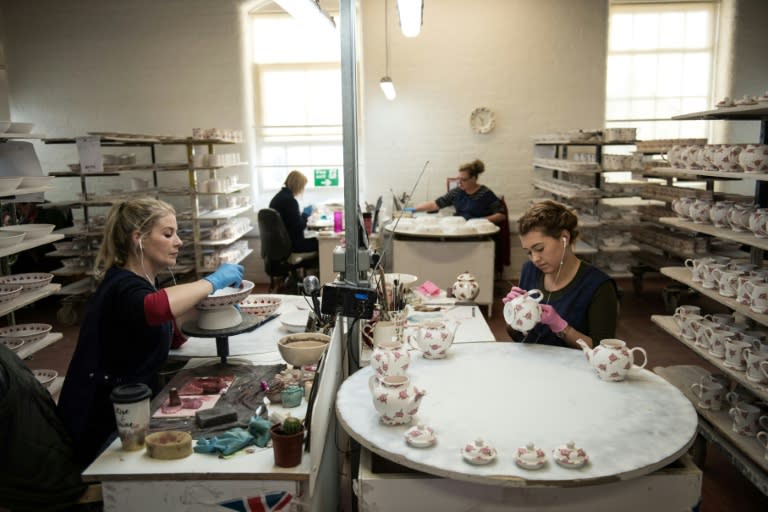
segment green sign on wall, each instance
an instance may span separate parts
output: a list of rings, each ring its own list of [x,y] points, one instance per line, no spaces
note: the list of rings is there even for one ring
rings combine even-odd
[[[332,168],[330,169],[314,169],[314,187],[339,187],[339,168]]]

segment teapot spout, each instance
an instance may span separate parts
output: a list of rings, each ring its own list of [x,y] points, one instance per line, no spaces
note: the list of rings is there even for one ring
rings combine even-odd
[[[586,358],[589,363],[591,363],[592,355],[592,348],[582,339],[580,338],[576,340],[576,342],[581,348],[585,354]]]
[[[414,389],[414,405],[418,406],[419,405],[422,398],[426,395],[426,391],[418,388],[417,389],[414,385],[413,391]]]

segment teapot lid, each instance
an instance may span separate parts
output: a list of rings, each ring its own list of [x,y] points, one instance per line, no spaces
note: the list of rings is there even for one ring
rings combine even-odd
[[[461,281],[466,280],[476,280],[475,276],[471,273],[469,271],[465,271],[457,276],[457,280]]]
[[[576,447],[574,441],[569,441],[566,443],[558,447],[553,450],[553,457],[557,463],[564,467],[576,469],[582,466],[590,460],[583,448]]]
[[[414,447],[423,448],[432,446],[437,441],[434,431],[431,427],[419,424],[410,428],[405,432],[404,437],[408,444]]]
[[[519,466],[525,469],[538,469],[542,467],[546,464],[546,455],[544,451],[536,447],[534,443],[530,442],[523,447],[519,447],[516,452],[515,462]]]
[[[466,443],[461,452],[464,459],[473,464],[486,464],[494,460],[497,454],[496,449],[480,438],[478,438],[473,441]]]

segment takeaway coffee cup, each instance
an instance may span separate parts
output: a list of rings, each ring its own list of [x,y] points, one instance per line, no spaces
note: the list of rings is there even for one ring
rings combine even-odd
[[[124,450],[131,451],[141,450],[144,446],[144,440],[149,428],[150,416],[150,401],[151,391],[149,387],[140,383],[116,386],[111,393],[110,397],[113,403],[118,433]]]

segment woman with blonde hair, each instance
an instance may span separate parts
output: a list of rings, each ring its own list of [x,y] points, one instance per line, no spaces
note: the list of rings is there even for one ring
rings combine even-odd
[[[297,170],[292,170],[286,178],[284,185],[272,199],[269,206],[279,213],[290,237],[292,245],[292,252],[297,253],[314,252],[318,251],[318,240],[314,238],[305,239],[304,234],[308,218],[312,212],[312,206],[307,206],[301,213],[296,197],[302,194],[308,181],[305,175]]]
[[[73,439],[78,460],[84,467],[91,463],[113,438],[116,427],[110,393],[117,385],[142,383],[152,388],[154,396],[159,390],[156,374],[166,361],[169,349],[179,347],[185,340],[178,327],[195,313],[194,306],[211,293],[228,286],[239,286],[243,275],[243,266],[223,263],[214,273],[196,281],[158,289],[157,275],[175,265],[182,243],[179,237],[175,212],[170,204],[154,198],[138,198],[113,205],[108,215],[104,231],[104,239],[96,259],[95,270],[100,283],[88,303],[74,354],[69,366],[58,405],[60,414]]]

